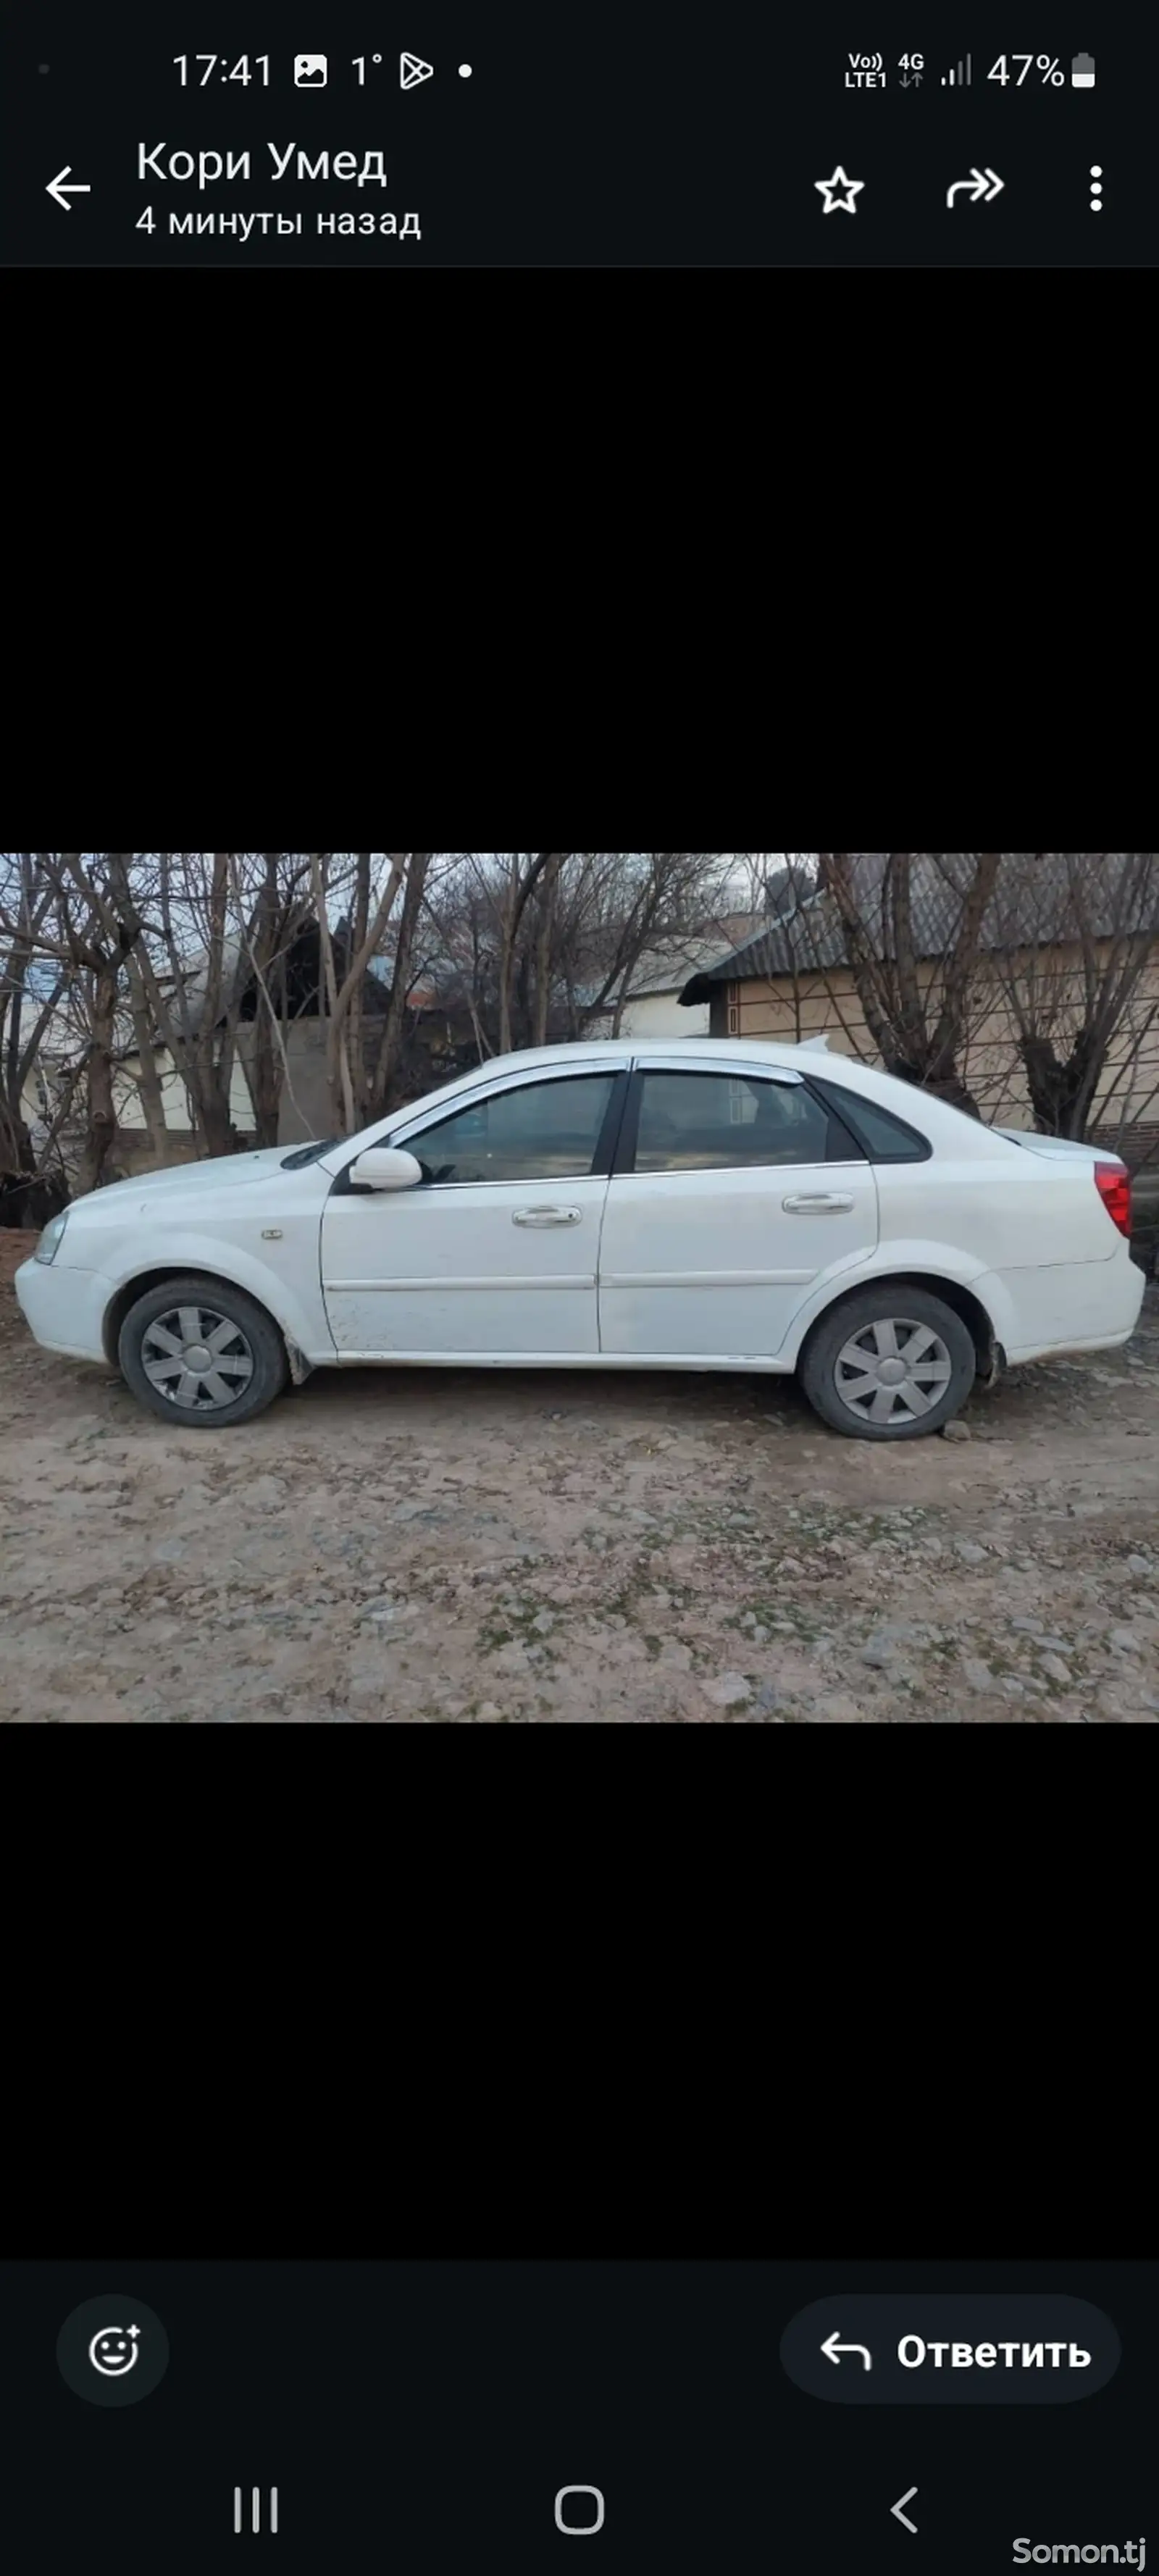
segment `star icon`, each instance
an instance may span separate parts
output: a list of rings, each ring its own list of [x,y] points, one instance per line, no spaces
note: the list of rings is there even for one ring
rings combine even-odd
[[[848,178],[842,166],[838,164],[831,179],[814,183],[825,199],[823,211],[826,215],[833,211],[845,211],[853,214],[857,211],[853,200],[864,185],[862,181]]]

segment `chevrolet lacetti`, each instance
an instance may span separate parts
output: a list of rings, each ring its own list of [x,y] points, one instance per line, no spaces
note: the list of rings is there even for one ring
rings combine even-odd
[[[19,1301],[36,1338],[53,1352],[118,1365],[140,1402],[171,1423],[208,1428],[244,1423],[316,1367],[395,1364],[795,1371],[811,1405],[837,1432],[888,1442],[937,1431],[1006,1366],[1126,1343],[1138,1320],[1146,1282],[1130,1251],[1131,1178],[1122,1162],[1091,1147],[989,1128],[927,1094],[818,1046],[696,1038],[673,1042],[593,1041],[495,1058],[349,1139],[244,1153],[105,1187],[69,1205],[15,1276]]]

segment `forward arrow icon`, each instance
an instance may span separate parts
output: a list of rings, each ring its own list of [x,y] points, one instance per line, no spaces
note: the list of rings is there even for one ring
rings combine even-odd
[[[983,172],[972,166],[970,178],[953,184],[947,191],[947,205],[952,207],[956,194],[963,190],[967,192],[971,202],[976,203],[981,199],[992,200],[1006,185],[989,167]]]

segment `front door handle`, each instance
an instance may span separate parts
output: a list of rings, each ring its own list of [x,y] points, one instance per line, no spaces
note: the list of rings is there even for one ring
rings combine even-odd
[[[796,1194],[783,1199],[783,1207],[787,1213],[825,1213],[852,1212],[854,1205],[853,1196],[833,1194]]]
[[[581,1210],[577,1208],[549,1207],[515,1210],[512,1218],[513,1224],[530,1227],[567,1226],[578,1224],[581,1220]]]

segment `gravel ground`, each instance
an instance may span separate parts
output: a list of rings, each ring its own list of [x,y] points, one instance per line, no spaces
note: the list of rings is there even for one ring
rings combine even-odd
[[[118,1379],[39,1351],[6,1283],[35,1238],[0,1232],[0,1716],[22,1722],[343,1722],[1154,1723],[1159,1716],[1159,1291],[1150,1290],[1138,1337],[1126,1351],[1019,1371],[968,1407],[969,1442],[937,1438],[882,1451],[825,1432],[790,1382],[729,1376],[391,1371],[325,1372],[234,1434],[174,1430],[142,1412]]]

